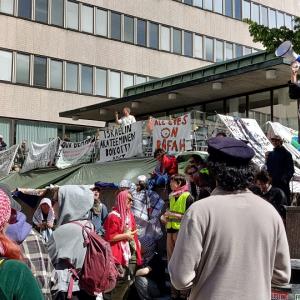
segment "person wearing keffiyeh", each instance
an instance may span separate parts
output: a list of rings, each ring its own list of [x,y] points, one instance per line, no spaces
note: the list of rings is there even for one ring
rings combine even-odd
[[[46,243],[47,242],[49,238],[52,234],[52,230],[54,223],[55,218],[54,209],[53,211],[51,200],[47,198],[43,198],[33,216],[33,222],[35,226],[41,234]]]
[[[122,278],[118,279],[116,287],[111,293],[111,299],[118,300],[123,298],[131,283],[132,283],[132,279],[135,272],[136,265],[141,265],[142,263],[140,245],[138,239],[136,225],[134,217],[131,211],[132,197],[128,190],[123,190],[117,196],[116,201],[112,211],[105,220],[104,227],[105,233],[104,237],[111,245],[112,252],[118,269],[122,270]]]

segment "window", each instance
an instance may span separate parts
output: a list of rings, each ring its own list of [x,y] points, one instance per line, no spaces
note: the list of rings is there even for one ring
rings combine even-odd
[[[237,58],[243,56],[243,47],[240,45],[236,44],[236,56]]]
[[[112,97],[119,98],[120,96],[121,89],[120,84],[120,73],[118,72],[110,71],[109,89],[110,97]]]
[[[245,0],[242,0],[242,18],[245,19],[249,19],[251,18],[250,9],[250,2]]]
[[[222,41],[217,40],[215,41],[216,45],[215,43],[216,55],[216,62],[219,62],[224,60],[224,42]]]
[[[63,68],[63,64],[61,61],[51,60],[50,65],[50,88],[57,89],[62,89]]]
[[[68,63],[66,65],[66,90],[69,91],[73,91],[77,92],[78,90],[78,64]]]
[[[132,43],[134,42],[134,18],[126,16],[124,16],[124,41]]]
[[[0,12],[9,14],[13,14],[14,4],[14,0],[0,0]]]
[[[94,16],[94,11],[93,7],[82,5],[81,8],[81,30],[85,32],[92,33],[93,33],[93,28],[94,20],[93,22]]]
[[[276,11],[271,9],[269,9],[269,27],[272,28],[276,28]]]
[[[181,30],[173,29],[173,52],[179,54],[183,53],[182,52],[182,35]]]
[[[72,1],[67,1],[67,28],[69,28],[78,30],[78,3],[70,2]]]
[[[139,45],[146,46],[146,40],[147,42],[146,35],[146,21],[138,19],[137,22],[137,44]]]
[[[32,4],[31,0],[19,0],[18,3],[18,16],[21,17],[29,19],[31,19]]]
[[[192,57],[193,53],[193,40],[192,33],[188,32],[185,31],[184,34],[184,55]]]
[[[106,75],[107,71],[103,69],[96,68],[96,95],[106,96],[107,94],[107,79]]]
[[[260,23],[261,25],[268,26],[268,8],[264,6],[261,6],[261,18]]]
[[[44,57],[35,56],[34,59],[34,77],[33,84],[37,86],[47,87],[47,59]]]
[[[11,81],[12,69],[12,53],[10,52],[0,50],[0,80],[9,81]]]
[[[252,49],[248,47],[244,47],[244,55],[246,55],[251,54],[252,50]]]
[[[30,57],[29,55],[17,54],[16,59],[16,82],[18,83],[25,84],[29,84],[30,82],[30,72],[29,74],[30,66]]]
[[[235,5],[235,13],[234,17],[239,20],[242,20],[242,5],[241,0],[236,0],[234,1]]]
[[[216,12],[222,14],[223,12],[223,0],[214,0],[214,3],[213,8],[214,12]]]
[[[48,0],[35,0],[35,20],[40,22],[47,23],[48,23]]]
[[[203,0],[203,8],[208,10],[212,10],[212,0]]]
[[[134,75],[124,73],[123,76],[123,89],[125,89],[126,88],[134,85]]]
[[[65,25],[64,24],[64,0],[52,0],[51,15],[51,24],[61,26]]]
[[[158,49],[159,47],[159,25],[154,23],[149,22],[149,47],[151,48]]]
[[[258,23],[258,25],[260,20],[259,13],[259,5],[252,2],[251,5],[251,20]]]
[[[93,68],[89,66],[86,66],[82,65],[81,68],[81,91],[82,93],[91,94],[93,93]]]
[[[169,27],[161,26],[161,39],[160,43],[161,47],[161,50],[170,51],[170,29]]]
[[[268,92],[265,92],[249,95],[249,118],[252,118],[257,120],[258,123],[262,128],[268,120],[269,122],[271,118],[271,110],[270,91],[266,91]]]
[[[285,14],[285,26],[290,29],[293,29],[292,20],[292,16],[287,14]]]
[[[146,77],[138,75],[136,75],[135,85],[136,84],[141,84],[146,82]]]
[[[114,39],[121,40],[121,15],[116,13],[111,12],[111,38]]]
[[[218,101],[212,102],[211,103],[207,103],[205,104],[205,108],[206,116],[207,120],[214,121],[217,119],[216,112],[222,114],[224,113],[224,101],[222,100]]]
[[[213,45],[213,39],[209,38],[206,37],[205,40],[205,59],[209,61],[213,61],[214,60]]]
[[[233,57],[233,44],[231,43],[226,42],[226,60],[232,59]]]
[[[97,9],[96,12],[96,34],[104,36],[107,36],[108,31],[107,27],[108,23],[108,15],[107,11],[99,9]]]
[[[280,122],[282,125],[298,130],[297,103],[297,101],[290,101],[287,87],[279,89],[275,90],[274,89],[273,98],[273,116],[274,122]]]
[[[202,0],[194,0],[194,6],[198,7],[202,7],[203,3],[202,4]]]
[[[242,117],[246,117],[246,97],[244,96],[240,97],[239,97],[228,99],[226,101],[226,114],[227,112],[230,116],[244,118]]]
[[[231,17],[233,17],[233,13],[232,0],[225,0],[225,15]]]
[[[193,5],[193,0],[184,0],[183,2],[186,4]]]
[[[201,58],[202,60],[203,56],[203,40],[202,36],[196,35],[194,35],[194,56],[197,58]]]
[[[284,14],[278,11],[277,12],[277,28],[279,28],[283,26],[284,26]]]

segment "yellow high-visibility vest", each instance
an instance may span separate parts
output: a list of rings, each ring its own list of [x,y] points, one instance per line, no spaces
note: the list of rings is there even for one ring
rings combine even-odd
[[[185,192],[181,194],[177,200],[176,200],[174,196],[171,196],[169,200],[170,202],[170,212],[178,213],[183,215],[185,213],[186,209],[186,201],[190,194],[189,192]],[[177,220],[173,219],[169,222],[167,222],[167,229],[171,229],[179,230],[180,228],[181,220]]]

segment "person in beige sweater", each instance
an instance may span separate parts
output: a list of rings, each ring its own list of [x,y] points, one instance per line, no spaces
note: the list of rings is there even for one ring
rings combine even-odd
[[[236,300],[271,300],[271,284],[284,285],[289,283],[291,271],[289,250],[284,226],[281,218],[273,206],[263,199],[255,195],[247,189],[249,182],[253,179],[250,161],[254,155],[254,151],[243,142],[227,137],[221,139],[217,137],[208,140],[208,147],[210,167],[216,178],[217,186],[211,196],[195,203],[189,208],[183,218],[172,257],[169,263],[169,271],[172,284],[178,289],[191,289],[190,300],[221,300],[225,299]]]

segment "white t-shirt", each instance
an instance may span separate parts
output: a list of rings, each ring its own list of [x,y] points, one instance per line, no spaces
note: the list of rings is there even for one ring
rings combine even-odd
[[[123,126],[129,125],[136,122],[136,120],[134,116],[132,115],[130,115],[126,117],[122,117],[122,118],[118,120],[118,123]]]

